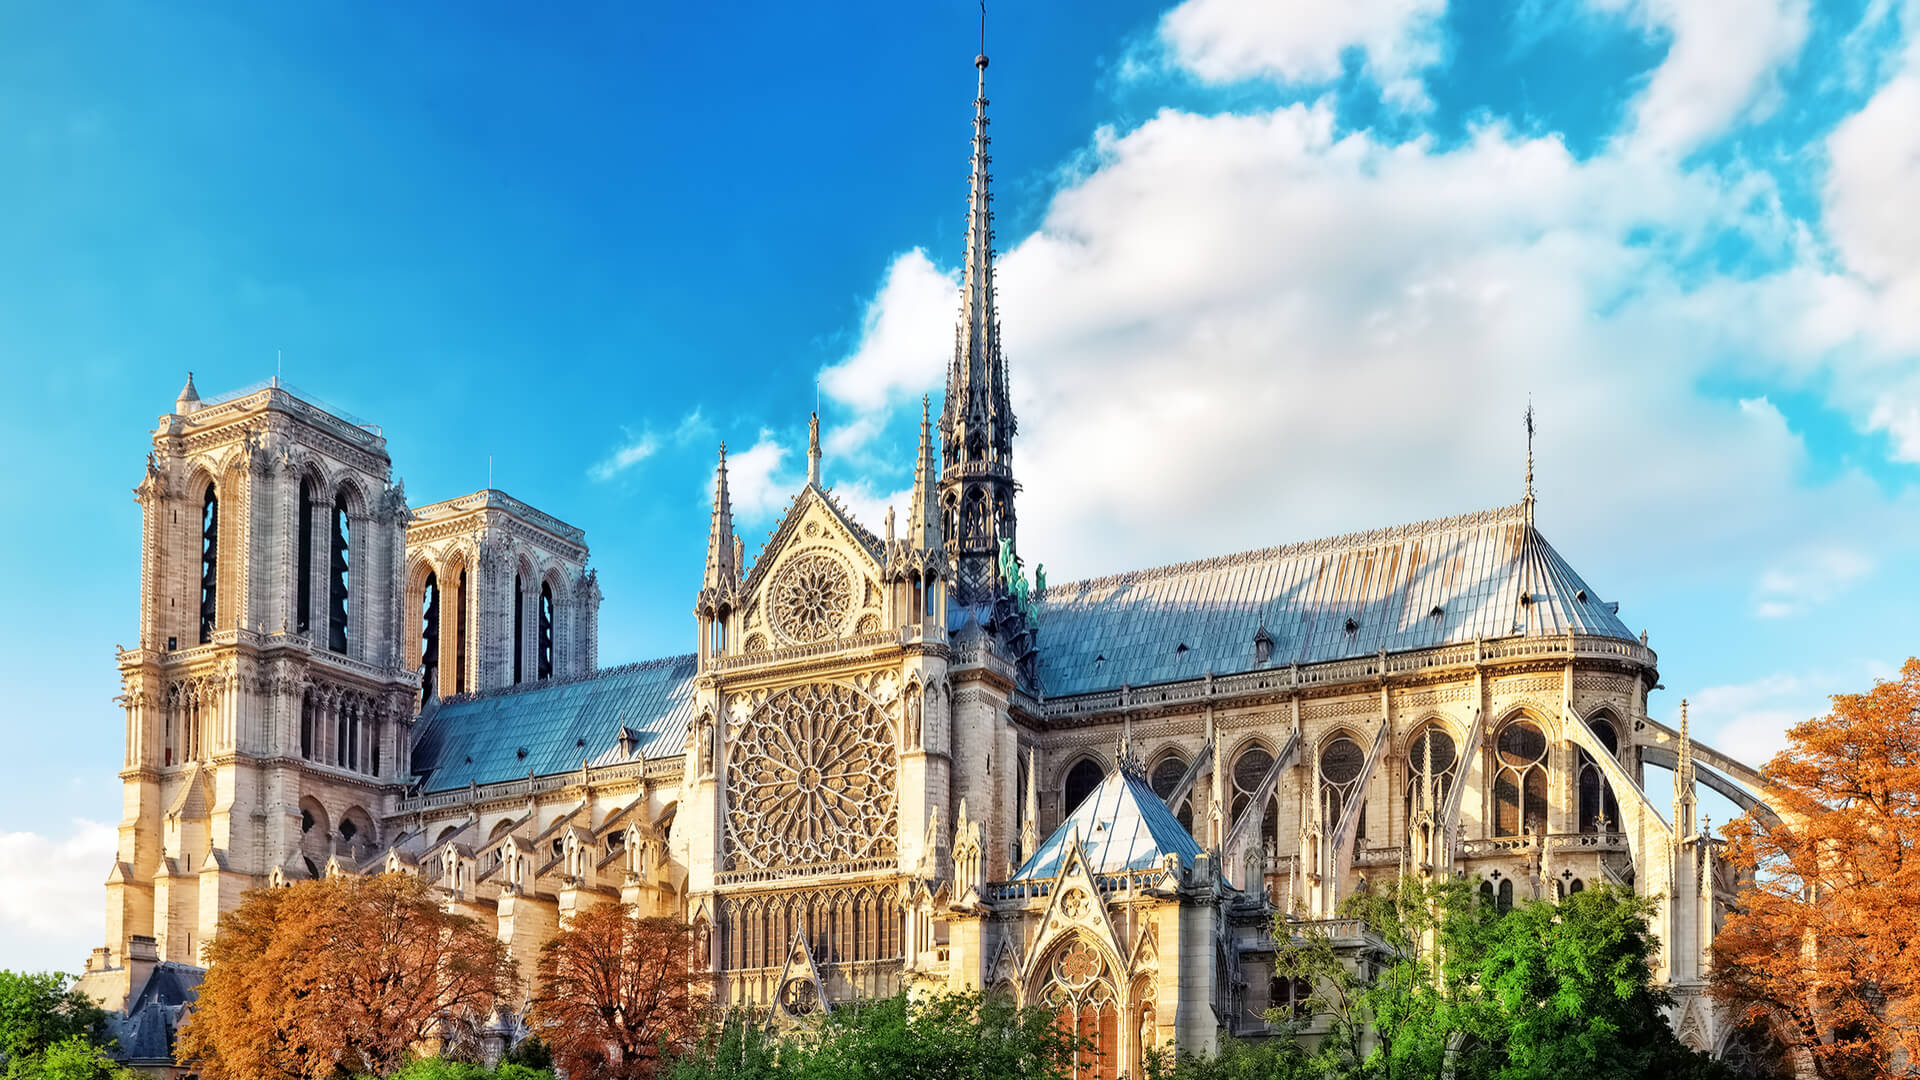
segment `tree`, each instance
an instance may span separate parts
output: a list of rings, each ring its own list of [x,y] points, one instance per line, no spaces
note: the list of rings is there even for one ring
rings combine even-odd
[[[885,999],[844,1003],[783,1037],[765,1034],[764,1018],[741,1012],[728,1013],[673,1065],[672,1080],[1020,1080],[1053,1080],[1071,1075],[1075,1052],[1083,1046],[1049,1008],[1020,1008],[1001,997],[976,993],[935,993],[915,1000],[902,993]]]
[[[220,932],[208,948],[209,969],[193,1013],[181,1035],[177,1056],[207,1080],[256,1080],[263,1077],[321,1078],[343,1071],[384,1077],[433,1040],[449,1041],[461,1028],[482,1026],[513,977],[503,945],[475,921],[443,910],[423,881],[410,875],[386,874],[365,878],[335,878],[252,892],[220,922]]]
[[[40,1080],[135,1080],[136,1074],[114,1061],[99,1044],[84,1036],[75,1035],[65,1038],[37,1056],[26,1060],[26,1067],[18,1073],[10,1072],[10,1076]]]
[[[1808,1055],[1818,1075],[1831,1079],[1888,1075],[1895,1060],[1920,1061],[1920,834],[1920,659],[1908,659],[1897,678],[1877,682],[1867,693],[1833,695],[1831,712],[1792,727],[1788,746],[1762,769],[1777,820],[1754,811],[1727,826],[1727,859],[1750,878],[1714,943],[1711,975],[1716,995],[1740,1008],[1748,1022],[1769,1023],[1787,1045]]]
[[[534,1000],[530,1025],[551,1049],[555,1061],[569,1077],[650,1078],[659,1073],[665,1059],[686,1047],[697,1032],[696,1004],[690,991],[690,930],[684,923],[666,918],[638,918],[633,905],[609,904],[576,913],[568,925],[541,947],[537,970],[540,990]]]
[[[69,1042],[93,1052],[104,1035],[104,1013],[92,1000],[70,986],[71,976],[57,973],[29,973],[0,970],[0,1058],[8,1078],[40,1075],[44,1068],[43,1058],[57,1050],[63,1063],[78,1053]]]

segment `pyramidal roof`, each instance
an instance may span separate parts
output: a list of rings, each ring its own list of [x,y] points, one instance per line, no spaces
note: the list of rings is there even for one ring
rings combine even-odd
[[[1638,640],[1616,614],[1617,605],[1602,601],[1535,528],[1525,502],[1505,508],[1072,583],[1049,584],[1041,599],[1040,672],[1048,696],[1061,696],[1243,672],[1489,639],[1574,633]]]
[[[1011,880],[1053,880],[1074,843],[1082,844],[1088,868],[1094,875],[1146,869],[1163,864],[1167,855],[1178,855],[1182,869],[1189,868],[1201,851],[1197,842],[1177,820],[1136,769],[1124,767],[1110,773],[1016,871]]]

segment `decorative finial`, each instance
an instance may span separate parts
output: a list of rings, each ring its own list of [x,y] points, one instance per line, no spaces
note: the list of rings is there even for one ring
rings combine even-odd
[[[1526,519],[1529,526],[1533,525],[1535,500],[1534,489],[1534,456],[1533,445],[1535,432],[1534,409],[1530,395],[1525,417],[1525,425],[1527,441],[1527,452],[1524,502]]]
[[[810,418],[808,462],[808,480],[811,485],[819,486],[821,482],[821,455],[818,412],[814,411]]]

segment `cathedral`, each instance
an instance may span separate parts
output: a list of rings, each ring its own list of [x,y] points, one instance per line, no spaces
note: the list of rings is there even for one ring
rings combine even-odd
[[[1338,908],[1353,893],[1402,874],[1459,876],[1499,906],[1614,882],[1659,900],[1657,978],[1675,994],[1674,1027],[1696,1049],[1739,1052],[1704,994],[1704,956],[1737,885],[1699,813],[1700,784],[1747,808],[1763,788],[1754,770],[1703,745],[1648,716],[1658,657],[1536,528],[1531,478],[1518,505],[1065,584],[1029,572],[1018,538],[1016,434],[995,292],[985,55],[976,59],[968,225],[957,331],[943,400],[923,410],[905,521],[857,522],[823,479],[816,417],[805,482],[751,561],[735,529],[722,447],[701,581],[686,583],[690,653],[604,668],[598,655],[599,588],[585,532],[497,489],[411,506],[378,429],[277,381],[203,400],[190,379],[157,428],[138,487],[142,576],[137,645],[118,654],[126,728],[117,855],[106,877],[106,935],[81,984],[112,1009],[178,1008],[219,920],[247,891],[332,875],[413,873],[498,936],[527,977],[539,945],[581,908],[622,901],[693,926],[698,975],[715,999],[797,1018],[854,998],[936,988],[993,990],[1070,1015],[1103,1048],[1098,1074],[1138,1076],[1142,1049],[1265,1035],[1305,989],[1273,976],[1275,918],[1320,928],[1361,961],[1379,943]],[[1646,787],[1646,765],[1672,771],[1671,797]]]

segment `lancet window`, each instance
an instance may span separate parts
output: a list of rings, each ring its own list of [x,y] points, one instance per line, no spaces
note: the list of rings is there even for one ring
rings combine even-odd
[[[309,632],[312,619],[313,553],[313,528],[314,506],[312,479],[303,477],[299,486],[298,502],[296,575],[296,631],[303,635]]]
[[[539,600],[538,678],[544,680],[552,677],[554,669],[554,601],[550,582],[542,582]]]
[[[466,568],[462,566],[457,582],[455,633],[455,694],[461,694],[467,691],[469,603],[469,574]]]
[[[335,497],[329,580],[329,625],[328,648],[332,651],[342,653],[347,652],[350,585],[351,587],[349,553],[350,529],[346,496],[344,490]]]
[[[1530,720],[1514,720],[1500,730],[1495,747],[1494,821],[1496,837],[1517,836],[1525,829],[1537,834],[1545,833],[1548,806],[1547,741],[1541,729]]]
[[[1150,775],[1150,784],[1155,793],[1165,800],[1172,794],[1189,767],[1188,763],[1179,753],[1168,753],[1157,762]],[[1179,822],[1191,833],[1193,828],[1191,790],[1177,805],[1169,804]]]
[[[439,673],[440,597],[436,572],[428,571],[422,593],[421,628],[421,648],[422,704],[436,696]]]
[[[736,980],[733,991],[765,1002],[778,988],[772,984],[784,966],[796,933],[803,936],[815,964],[823,969],[837,966],[847,982],[868,996],[884,996],[897,990],[904,953],[906,911],[896,900],[891,887],[866,885],[725,898],[720,905],[718,962]]]
[[[1410,822],[1418,809],[1425,808],[1438,817],[1439,805],[1446,799],[1457,777],[1459,760],[1456,745],[1451,735],[1439,724],[1430,724],[1412,738],[1407,751],[1407,782],[1405,794],[1406,812]],[[1429,790],[1435,805],[1428,806]]]
[[[1327,743],[1321,748],[1319,765],[1321,788],[1320,794],[1323,820],[1330,829],[1340,821],[1350,805],[1365,798],[1358,781],[1365,763],[1365,754],[1357,742],[1341,734]],[[1365,835],[1365,818],[1363,805],[1354,836]]]
[[[521,575],[516,572],[513,584],[512,644],[512,682],[517,685],[523,681],[524,626],[525,591]]]
[[[1578,751],[1577,797],[1578,831],[1585,833],[1601,833],[1618,829],[1621,819],[1619,805],[1600,763],[1583,748]],[[1603,715],[1590,720],[1590,727],[1601,745],[1611,754],[1617,757],[1619,741],[1617,733],[1610,719]]]
[[[218,557],[219,507],[215,486],[209,483],[203,496],[200,570],[201,576],[198,627],[198,641],[203,644],[210,641],[216,618],[218,574]]]
[[[1097,760],[1087,758],[1077,763],[1069,769],[1063,784],[1063,815],[1070,815],[1104,780],[1104,771]]]

